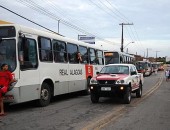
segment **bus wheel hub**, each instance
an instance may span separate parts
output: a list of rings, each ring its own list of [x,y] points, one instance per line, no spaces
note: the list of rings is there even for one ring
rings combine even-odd
[[[41,96],[43,100],[48,100],[48,98],[49,94],[47,89],[43,89],[41,92]]]

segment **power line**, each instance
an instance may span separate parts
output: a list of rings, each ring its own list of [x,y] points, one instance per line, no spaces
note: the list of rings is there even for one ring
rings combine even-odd
[[[119,18],[124,21],[126,21],[126,19],[125,19],[116,13],[111,9],[103,2],[100,0],[98,1],[103,5],[115,15]]]
[[[126,19],[128,19],[116,9],[116,11],[120,14],[118,14],[115,12],[110,8],[103,2],[100,0],[99,0],[100,4],[100,5],[95,3],[94,1],[90,0],[89,0],[90,2],[99,8],[103,11],[110,15],[118,21],[120,22],[121,21],[127,21]],[[110,13],[108,12],[100,6],[101,5],[107,8],[107,10],[112,11]],[[131,39],[133,38],[131,36],[128,30],[128,34]],[[109,4],[110,5],[114,8],[111,4],[111,3],[107,1]],[[114,14],[115,15],[118,17],[115,18]],[[112,15],[113,13],[114,15]],[[133,39],[132,41],[134,41]],[[123,16],[125,17],[122,17]],[[121,22],[122,23],[124,22]],[[133,32],[132,33],[133,35]]]
[[[114,8],[115,4],[114,6],[107,0],[106,1],[111,7],[115,9],[115,11],[117,11],[120,15],[124,17],[123,20],[124,18],[126,22],[130,21],[127,17],[120,12],[115,6]]]
[[[61,18],[55,15],[47,10],[46,10],[41,6],[37,5],[36,3],[31,0],[28,1],[16,0],[23,4],[30,8],[31,8],[36,11],[42,14],[46,15],[46,16],[58,21],[60,18],[60,22],[61,22],[69,27],[74,28],[72,29],[78,30],[78,31],[83,33],[89,35],[93,36],[105,42],[109,43],[113,45],[113,42],[111,42],[100,37],[91,33],[90,33],[83,29],[75,25],[68,22],[69,21],[64,20]],[[27,3],[24,3],[25,2]]]
[[[61,35],[56,32],[45,27],[27,18],[9,9],[1,5],[0,6],[0,7],[18,16],[32,23],[45,29],[49,31],[57,34],[59,35]]]
[[[114,6],[108,0],[105,0],[111,7],[114,8],[116,12],[118,12],[120,14],[120,16],[123,16],[121,17],[122,19],[124,19],[125,21],[129,21],[128,18],[123,14],[116,7],[114,7],[115,5]],[[141,46],[143,48],[142,44],[140,43],[140,40],[136,30],[135,30],[135,28],[134,29],[135,30],[135,33],[136,35],[134,35],[134,32],[132,30],[131,26],[128,27],[130,28],[131,31],[134,38],[134,39],[136,39],[135,41],[136,41],[137,44],[139,44],[139,46]],[[131,34],[129,32],[127,27],[128,34],[133,42],[134,41],[132,38]],[[124,18],[122,18],[122,17],[124,17]],[[114,11],[111,11],[114,12]],[[136,38],[136,37],[138,37]],[[101,0],[100,0],[101,1]],[[103,2],[102,3],[103,3]],[[110,8],[109,9],[110,9]],[[133,26],[134,27],[134,26]],[[138,42],[139,41],[139,42]],[[139,43],[140,43],[140,44]]]
[[[111,13],[110,13],[106,10],[104,9],[99,5],[94,2],[95,1],[89,0],[90,2],[104,12],[112,17],[113,19],[119,21],[117,22],[121,22],[121,20],[116,17]]]
[[[46,3],[50,5],[50,9],[53,9],[53,11],[58,13],[62,15],[63,17],[64,15],[64,18],[74,23],[78,23],[78,25],[79,25],[86,29],[87,30],[88,29],[89,30],[87,27],[87,25],[83,24],[81,20],[80,22],[79,19],[75,18],[74,19],[70,17],[71,16],[67,14],[66,11],[64,11],[52,1],[49,1],[43,0],[44,2],[48,2]],[[96,29],[94,34],[98,36],[99,36],[99,35],[98,31],[96,34]],[[100,36],[102,32],[101,30],[100,34]]]

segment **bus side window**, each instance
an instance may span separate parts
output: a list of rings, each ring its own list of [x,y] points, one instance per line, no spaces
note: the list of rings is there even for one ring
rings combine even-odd
[[[53,62],[53,60],[52,47],[51,40],[48,38],[42,37],[38,37],[39,52],[40,60],[40,61],[45,62]]]
[[[68,55],[68,59],[70,63],[77,63],[77,58],[76,60],[77,56],[78,55],[76,55],[78,51],[78,46],[76,44],[68,43],[67,44],[67,49]]]
[[[82,63],[86,63],[84,64],[88,63],[88,54],[87,47],[81,46],[79,46],[79,52],[81,53],[82,59]]]
[[[67,62],[67,56],[66,47],[66,43],[62,41],[54,40],[51,42],[53,43],[53,47],[54,61],[57,62]]]
[[[103,65],[104,64],[103,61],[103,52],[101,50],[97,50],[96,53],[96,64]]]
[[[38,66],[37,54],[36,41],[33,39],[31,39],[25,38],[25,40],[21,40],[19,43],[19,56],[20,66],[21,70],[26,69],[37,68]]]
[[[90,57],[89,61],[90,59],[90,64],[96,64],[95,59],[96,61],[96,56],[95,49],[91,48],[89,48],[89,59]]]

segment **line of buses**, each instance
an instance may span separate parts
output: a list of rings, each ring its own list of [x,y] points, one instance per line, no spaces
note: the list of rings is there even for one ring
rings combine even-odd
[[[89,85],[90,80],[96,73],[96,72],[100,71],[104,64],[121,63],[134,63],[134,56],[127,54],[114,51],[109,51],[103,52],[102,48],[98,48],[93,45],[82,42],[64,37],[50,32],[38,30],[19,25],[13,24],[0,24],[0,65],[6,62],[9,66],[9,68],[17,82],[12,90],[6,93],[5,97],[4,102],[13,103],[13,104],[18,103],[35,100],[39,106],[46,106],[50,103],[50,99],[54,96],[83,90],[89,92],[88,83]],[[77,61],[77,52],[80,52],[82,57],[82,62]]]
[[[163,65],[159,62],[155,62],[143,61],[137,61],[135,64],[139,73],[143,73],[144,76],[149,76],[154,72],[161,71],[165,70],[164,69]]]

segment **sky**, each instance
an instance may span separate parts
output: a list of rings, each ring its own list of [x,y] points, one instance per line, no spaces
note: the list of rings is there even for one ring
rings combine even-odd
[[[100,47],[105,50],[113,50],[120,51],[121,43],[121,38],[122,28],[121,23],[133,23],[133,25],[123,25],[124,41],[124,51],[127,52],[144,56],[153,57],[162,57],[170,57],[170,7],[169,9],[170,1],[168,0],[148,0],[150,1],[142,0],[141,1],[135,0],[73,0],[70,1],[66,0],[0,0],[0,5],[9,9],[33,21],[54,31],[58,32],[58,20],[59,22],[59,33],[65,36],[70,38],[77,39],[79,35],[83,35],[88,33],[88,35],[92,34],[96,36],[95,45]],[[43,29],[23,19],[4,9],[0,7],[0,20],[3,20],[39,29]],[[78,27],[78,30],[74,29]],[[81,29],[82,31],[77,31]],[[73,28],[69,27],[72,26]]]

